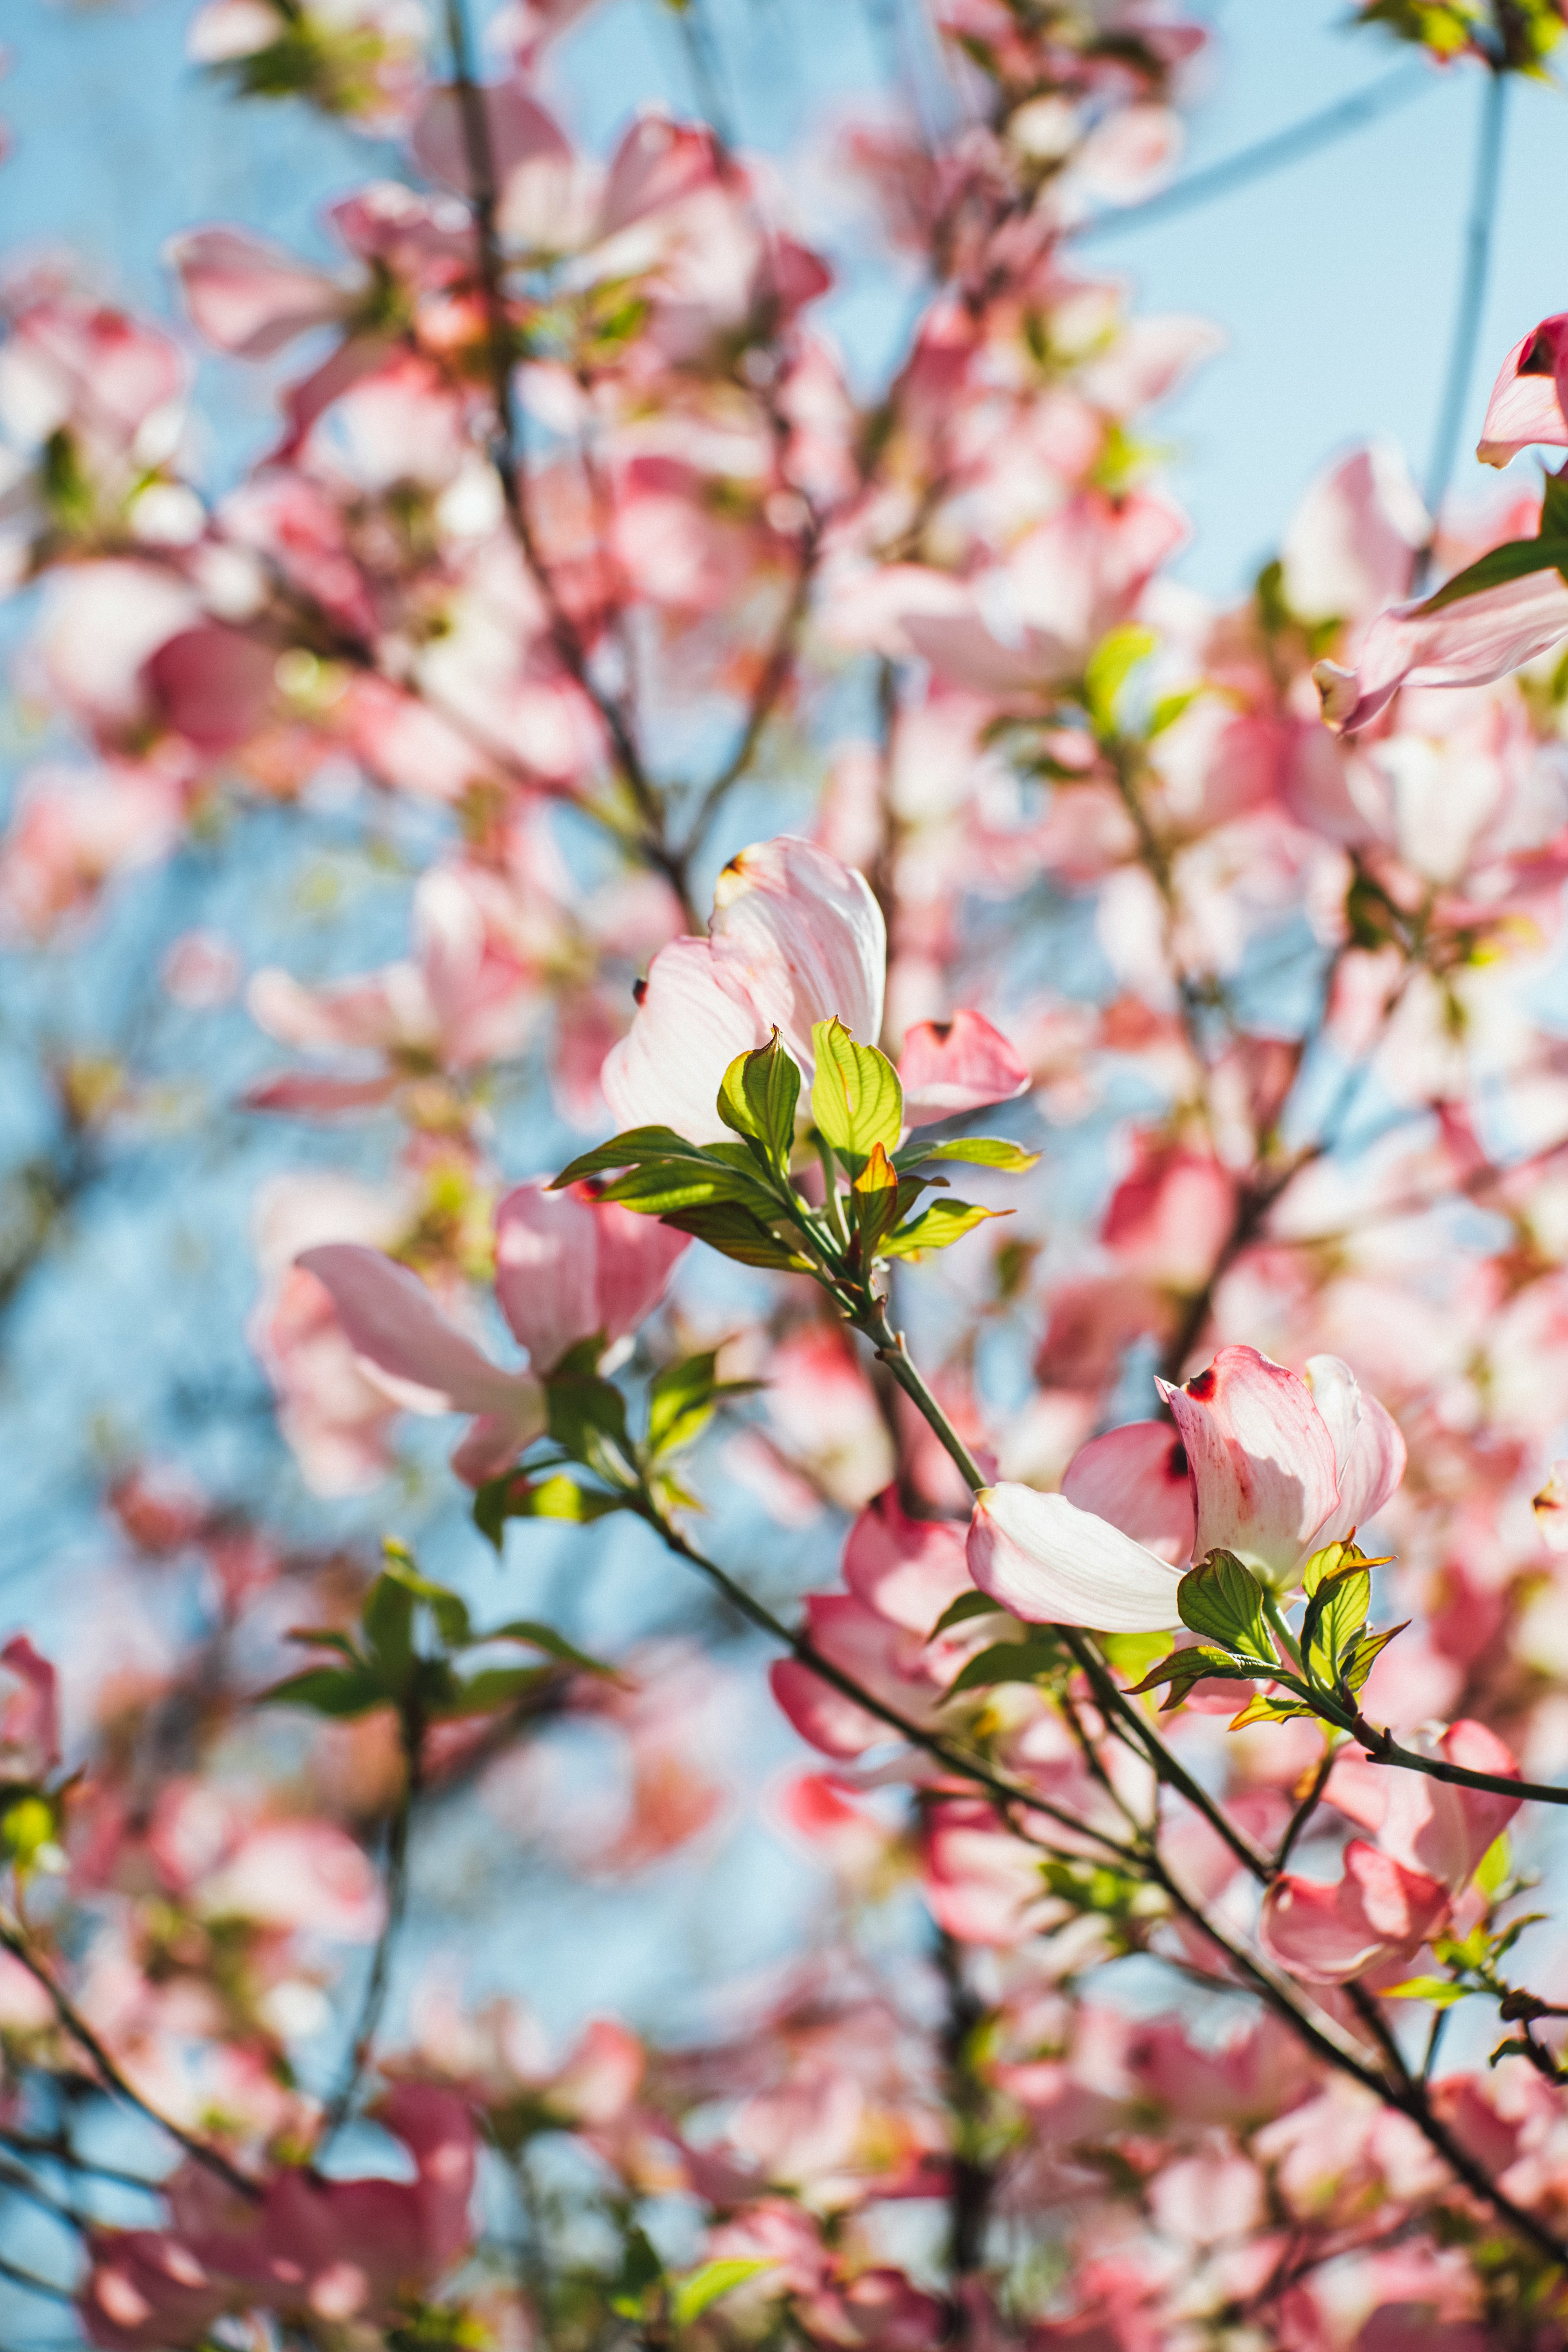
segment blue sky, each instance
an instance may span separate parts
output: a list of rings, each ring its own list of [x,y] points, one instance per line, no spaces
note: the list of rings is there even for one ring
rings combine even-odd
[[[1092,266],[1127,274],[1146,308],[1200,311],[1224,327],[1227,346],[1160,421],[1179,451],[1174,481],[1195,522],[1184,575],[1215,594],[1231,593],[1274,546],[1295,499],[1328,454],[1365,432],[1392,432],[1423,471],[1435,422],[1455,304],[1482,77],[1465,67],[1436,72],[1415,101],[1310,158],[1175,221],[1133,224],[1095,243]],[[0,179],[6,247],[80,253],[103,282],[161,308],[170,299],[157,252],[167,234],[201,219],[240,218],[320,251],[321,202],[395,157],[291,106],[236,110],[181,58],[189,0],[90,7],[13,0],[5,26],[14,66],[0,95],[16,142]],[[1224,156],[1377,79],[1407,53],[1378,33],[1348,29],[1343,0],[1207,0],[1216,43],[1198,70],[1186,169]],[[1568,267],[1557,225],[1568,215],[1568,97],[1550,87],[1512,87],[1498,236],[1457,492],[1479,495],[1491,480],[1468,456],[1497,362],[1523,328],[1568,299]],[[886,60],[868,19],[832,0],[720,0],[715,19],[723,76],[742,140],[787,152],[816,108],[873,87]],[[658,0],[607,0],[555,56],[550,72],[560,104],[589,141],[603,144],[639,100],[690,105],[691,84],[676,21]],[[218,465],[267,436],[268,394],[254,371],[225,370]],[[873,341],[889,312],[864,293],[838,310],[847,337]]]

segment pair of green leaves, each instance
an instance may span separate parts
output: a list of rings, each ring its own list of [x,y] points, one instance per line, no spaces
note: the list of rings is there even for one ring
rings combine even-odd
[[[493,1711],[514,1703],[564,1672],[613,1673],[545,1624],[522,1619],[476,1633],[461,1595],[422,1576],[405,1548],[388,1541],[385,1567],[364,1598],[356,1638],[335,1629],[295,1629],[289,1639],[334,1657],[339,1663],[308,1668],[261,1693],[261,1703],[298,1706],[332,1719],[350,1719],[387,1706],[423,1724]],[[498,1642],[514,1643],[543,1654],[550,1664],[458,1670],[464,1654]]]
[[[1367,1559],[1350,1538],[1326,1546],[1308,1561],[1301,1578],[1308,1602],[1300,1637],[1300,1673],[1292,1671],[1287,1650],[1270,1628],[1265,1590],[1244,1563],[1228,1551],[1216,1550],[1181,1580],[1177,1591],[1178,1613],[1201,1641],[1165,1657],[1134,1687],[1140,1692],[1168,1684],[1165,1710],[1181,1704],[1200,1679],[1263,1680],[1278,1685],[1279,1692],[1259,1692],[1232,1722],[1232,1729],[1255,1721],[1327,1714],[1331,1721],[1351,1717],[1375,1658],[1404,1626],[1372,1633],[1367,1628],[1372,1568],[1384,1563]]]
[[[658,2328],[660,2343],[690,2326],[714,2304],[755,2274],[776,2266],[770,2257],[721,2257],[681,2275],[668,2273],[643,2228],[634,2224],[628,2231],[620,2274],[607,2297],[615,2314],[651,2331]]]
[[[525,1471],[510,1471],[479,1487],[473,1508],[475,1523],[499,1550],[508,1519],[547,1518],[584,1524],[616,1511],[637,1507],[646,1485],[663,1488],[666,1499],[685,1500],[673,1485],[668,1466],[671,1457],[698,1440],[724,1400],[755,1391],[758,1382],[721,1381],[717,1374],[717,1351],[707,1351],[661,1368],[648,1385],[646,1433],[639,1441],[632,1436],[623,1391],[595,1371],[594,1342],[570,1353],[545,1383],[547,1425],[553,1454]],[[597,1484],[585,1486],[566,1466],[589,1473]]]

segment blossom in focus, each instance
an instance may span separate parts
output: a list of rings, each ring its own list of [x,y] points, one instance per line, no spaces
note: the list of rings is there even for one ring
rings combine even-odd
[[[620,1128],[664,1123],[698,1144],[722,1140],[730,1134],[714,1108],[719,1087],[731,1059],[765,1043],[774,1026],[808,1080],[814,1066],[813,1024],[837,1016],[860,1042],[874,1043],[882,1026],[887,951],[883,916],[863,876],[808,842],[785,835],[742,851],[720,876],[709,937],[676,939],[654,957],[629,1034],[606,1056],[600,1077],[604,1094]],[[1004,1038],[978,1013],[963,1012],[947,1024],[919,1023],[909,1034],[911,1115],[915,1124],[1017,1095],[1029,1084],[1027,1069]]]
[[[1405,1465],[1404,1441],[1387,1411],[1363,1393],[1348,1368],[1335,1357],[1313,1357],[1300,1378],[1247,1346],[1231,1346],[1184,1386],[1159,1383],[1175,1424],[1132,1423],[1096,1440],[1069,1466],[1062,1494],[1050,1495],[1008,1481],[988,1488],[976,1500],[968,1543],[968,1566],[976,1584],[1027,1622],[1082,1624],[1107,1631],[1163,1630],[1177,1622],[1176,1591],[1184,1561],[1173,1549],[1186,1530],[1173,1475],[1178,1440],[1191,1492],[1193,1561],[1224,1549],[1278,1590],[1289,1591],[1312,1553],[1372,1518],[1396,1487]],[[1071,1489],[1096,1501],[1098,1513],[1071,1499]]]

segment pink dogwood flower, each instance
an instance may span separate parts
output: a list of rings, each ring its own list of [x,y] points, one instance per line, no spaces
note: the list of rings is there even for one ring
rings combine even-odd
[[[1568,416],[1563,404],[1563,385],[1568,380],[1568,316],[1567,312],[1544,319],[1512,347],[1504,361],[1492,389],[1476,453],[1481,463],[1504,467],[1521,450],[1531,446],[1568,446]]]
[[[353,1242],[307,1249],[296,1262],[326,1286],[362,1369],[397,1404],[420,1413],[463,1412],[474,1417],[452,1460],[460,1475],[474,1484],[500,1473],[545,1428],[543,1392],[535,1370],[506,1370],[493,1362],[445,1313],[419,1277],[383,1252]],[[572,1346],[601,1336],[609,1345],[629,1337],[656,1305],[688,1239],[615,1204],[598,1202],[586,1185],[554,1193],[537,1182],[514,1189],[496,1209],[497,1297],[509,1326],[540,1375],[548,1372]]]
[[[1299,1975],[1323,1983],[1345,1981],[1388,1962],[1409,1960],[1441,1925],[1489,1848],[1518,1810],[1520,1799],[1440,1782],[1413,1771],[1392,1773],[1371,1762],[1347,1756],[1337,1759],[1325,1791],[1326,1798],[1376,1839],[1354,1839],[1345,1847],[1341,1879],[1330,1885],[1287,1874],[1274,1881],[1265,1899],[1260,1936],[1270,1954]],[[1448,1762],[1497,1775],[1514,1775],[1518,1768],[1506,1746],[1480,1723],[1462,1719],[1428,1749]]]
[[[1376,719],[1402,687],[1473,687],[1488,684],[1523,666],[1568,635],[1568,584],[1555,569],[1545,568],[1458,598],[1433,611],[1431,599],[1398,604],[1381,614],[1368,631],[1355,671],[1324,660],[1313,669],[1326,723],[1338,734],[1354,733]]]
[[[182,2169],[169,2188],[173,2226],[165,2230],[92,2231],[88,2241],[92,2267],[80,2294],[81,2322],[90,2341],[107,2352],[143,2352],[202,2343],[223,2315],[262,2306],[310,2330],[352,2323],[376,2327],[393,2317],[402,2298],[433,2283],[460,2257],[472,2239],[468,2210],[475,2178],[476,2134],[466,2106],[452,2092],[426,2083],[396,2084],[381,2101],[377,2116],[414,2159],[414,2179],[326,2179],[299,2166],[277,2171],[255,2203],[243,2202],[194,2166]]]
[[[810,843],[785,835],[742,852],[720,876],[709,938],[677,938],[653,959],[630,1032],[605,1059],[600,1084],[620,1128],[664,1123],[697,1144],[722,1140],[729,1133],[714,1106],[722,1074],[735,1055],[765,1044],[773,1027],[808,1077],[814,1066],[813,1025],[836,1015],[860,1042],[874,1043],[882,1026],[887,951],[883,916],[863,876]],[[1017,1095],[1028,1085],[1028,1073],[1011,1047],[978,1013],[963,1013],[946,1024],[919,1024],[910,1035],[914,1123]]]
[[[1376,1515],[1403,1475],[1405,1448],[1384,1408],[1363,1394],[1349,1369],[1334,1357],[1313,1357],[1300,1378],[1247,1346],[1230,1346],[1184,1386],[1159,1383],[1176,1425],[1133,1423],[1092,1442],[1069,1466],[1062,1493],[1051,1495],[1010,1481],[987,1488],[976,1500],[966,1552],[974,1583],[1027,1622],[1086,1624],[1105,1631],[1163,1630],[1177,1622],[1176,1592],[1185,1557],[1177,1548],[1188,1524],[1173,1493],[1178,1443],[1190,1489],[1192,1560],[1227,1549],[1274,1588],[1289,1592],[1311,1554]],[[1071,1491],[1094,1498],[1099,1513],[1074,1500]]]

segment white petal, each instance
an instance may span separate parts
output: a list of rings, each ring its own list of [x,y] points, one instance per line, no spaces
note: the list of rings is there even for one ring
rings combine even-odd
[[[1178,1622],[1177,1591],[1181,1573],[1108,1523],[1066,1500],[1010,1481],[984,1490],[976,1500],[967,1547],[968,1568],[976,1584],[1026,1622],[1079,1625],[1106,1631],[1161,1631]]]

